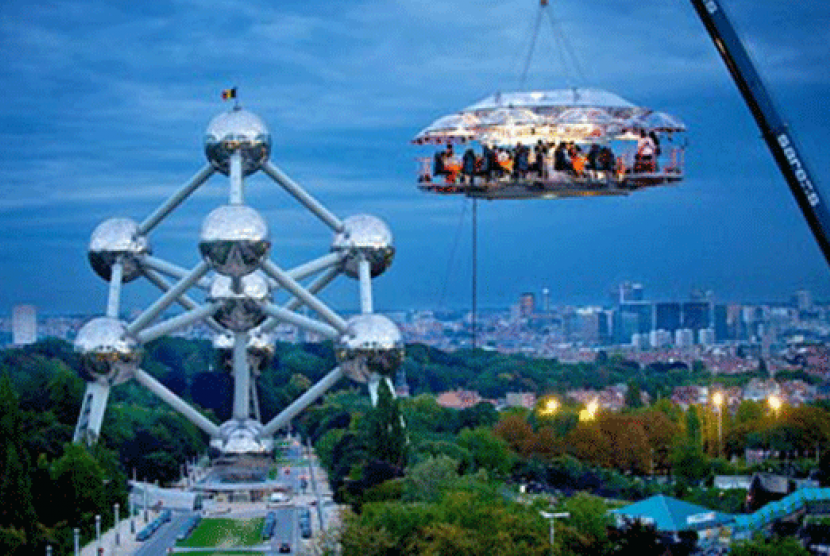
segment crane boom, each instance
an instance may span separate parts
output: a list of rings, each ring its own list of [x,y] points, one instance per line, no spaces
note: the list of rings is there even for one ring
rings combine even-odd
[[[830,229],[830,213],[791,131],[779,115],[752,61],[723,8],[719,0],[691,0],[692,3],[753,115],[774,158],[801,210],[826,260],[830,265],[830,241],[828,237]]]

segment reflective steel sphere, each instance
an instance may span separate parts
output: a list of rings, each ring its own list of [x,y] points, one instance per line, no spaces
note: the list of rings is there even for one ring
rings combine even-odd
[[[122,281],[126,283],[135,279],[141,274],[137,257],[151,252],[147,237],[138,234],[138,224],[133,220],[126,218],[111,218],[98,225],[92,233],[88,252],[89,260],[94,271],[108,282],[111,278],[112,265],[120,258],[123,265]]]
[[[209,295],[209,301],[219,301],[223,303],[214,315],[214,319],[224,327],[235,332],[244,332],[262,323],[267,316],[262,309],[262,305],[270,299],[269,285],[264,276],[259,273],[253,273],[239,278],[231,278],[227,276],[218,275],[214,278]],[[234,283],[238,279],[238,292],[234,287]]]
[[[263,369],[270,365],[275,353],[274,337],[270,334],[260,333],[250,335],[248,343],[248,354],[250,367],[258,374]]]
[[[262,453],[269,451],[271,447],[268,442],[263,442],[260,438],[263,426],[259,423],[251,419],[239,420],[227,421],[221,425],[219,431],[221,444],[220,449],[224,454],[239,454]]]
[[[274,339],[272,335],[264,333],[253,333],[248,336],[247,349],[248,363],[255,376],[259,374],[261,370],[269,365],[275,353]],[[231,334],[217,334],[213,339],[213,347],[218,352],[220,364],[224,369],[228,371],[232,370],[232,359],[234,339]]]
[[[242,170],[244,175],[249,175],[257,171],[270,155],[271,145],[271,136],[262,120],[252,113],[235,107],[230,111],[218,115],[209,123],[205,138],[205,152],[210,163],[219,171],[227,175],[229,171],[230,160],[231,154],[238,151],[242,156]]]
[[[80,354],[82,362],[82,377],[89,381],[104,379],[114,384],[128,379],[130,375],[139,365],[142,355],[142,350],[136,339],[127,334],[125,322],[109,317],[100,317],[92,320],[84,325],[77,334],[74,346],[76,352]]]
[[[348,329],[345,335],[341,337],[335,348],[336,357],[343,371],[355,382],[367,382],[372,372],[388,377],[394,374],[404,359],[404,344],[400,330],[392,321],[382,315],[372,314],[363,314],[348,319]]]
[[[257,211],[245,205],[223,205],[212,211],[204,220],[201,228],[199,248],[204,259],[219,273],[228,276],[237,277],[252,273],[268,254],[271,244],[267,223]]]
[[[381,274],[391,265],[395,252],[391,230],[382,220],[373,216],[361,214],[352,216],[343,221],[344,231],[335,234],[330,251],[347,253],[347,257],[344,261],[344,272],[349,276],[355,279],[358,275],[358,263],[362,255],[370,262],[371,276],[375,277]]]

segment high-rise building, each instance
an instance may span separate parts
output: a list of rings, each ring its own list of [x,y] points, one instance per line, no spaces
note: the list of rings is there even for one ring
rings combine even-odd
[[[529,317],[535,314],[536,310],[535,303],[535,294],[527,292],[520,295],[519,301],[520,313],[522,317]]]
[[[677,329],[681,328],[681,304],[678,302],[663,302],[654,304],[654,330],[666,330],[673,335]]]
[[[679,348],[690,347],[694,345],[694,332],[690,329],[684,328],[676,331],[675,336],[675,346]]]
[[[644,290],[641,283],[624,282],[618,285],[618,303],[620,304],[632,302],[640,302],[644,300]]]
[[[545,314],[549,314],[551,312],[550,299],[550,290],[547,288],[542,288],[542,310]]]
[[[701,329],[712,327],[712,304],[707,301],[690,301],[682,303],[682,327],[697,331]]]
[[[805,289],[802,289],[795,292],[793,299],[795,305],[798,311],[809,311],[813,308],[813,304],[811,292]]]
[[[18,305],[13,308],[12,321],[12,334],[13,344],[17,346],[29,345],[35,343],[37,339],[37,319],[35,306],[31,305]]]
[[[715,331],[711,328],[706,328],[698,330],[698,344],[705,346],[710,346],[714,345],[715,341]]]
[[[733,326],[730,326],[728,305],[719,304],[714,306],[713,310],[714,316],[714,328],[715,342],[721,343],[735,339],[735,331]]]

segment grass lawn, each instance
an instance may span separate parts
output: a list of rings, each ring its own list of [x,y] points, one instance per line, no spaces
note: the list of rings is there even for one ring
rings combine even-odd
[[[250,556],[255,553],[248,552],[244,552],[230,551],[226,552],[206,551],[199,551],[195,552],[187,552],[186,555],[189,556],[240,556],[244,555],[246,556]]]
[[[186,556],[239,556],[243,555],[247,556],[251,556],[252,552],[242,552],[230,551],[226,552],[206,551],[200,551],[196,552],[188,552]]]
[[[206,518],[201,521],[199,525],[187,540],[179,542],[176,546],[189,547],[205,547],[228,548],[257,545],[262,542],[261,534],[264,518],[242,519],[214,518]],[[211,552],[205,552],[204,555],[211,554]]]

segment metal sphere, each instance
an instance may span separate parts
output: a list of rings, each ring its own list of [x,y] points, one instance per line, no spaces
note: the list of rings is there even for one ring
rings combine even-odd
[[[260,118],[250,112],[237,108],[218,115],[209,123],[205,137],[205,153],[210,163],[219,171],[225,174],[229,174],[230,159],[233,152],[240,152],[242,159],[242,170],[244,175],[249,175],[257,171],[268,158],[271,150],[271,137],[267,128]]]
[[[104,221],[96,227],[91,236],[88,253],[90,263],[94,271],[105,280],[110,281],[113,266],[119,259],[123,266],[122,282],[129,282],[140,276],[141,270],[137,260],[139,256],[150,253],[151,250],[147,238],[138,232],[138,224],[130,218],[113,218]]]
[[[375,373],[388,377],[392,376],[401,364],[404,357],[404,343],[400,330],[392,321],[382,315],[372,314],[366,314],[353,317],[347,321],[348,327],[347,332],[339,340],[335,348],[335,354],[342,370],[355,382],[367,382],[371,374]]]
[[[214,278],[208,297],[211,302],[222,302],[221,306],[214,315],[214,319],[225,328],[235,332],[245,332],[262,323],[267,317],[261,306],[270,299],[270,292],[268,282],[261,273],[253,273],[237,278],[219,275]],[[234,281],[240,282],[235,286]]]
[[[258,375],[261,370],[269,365],[275,353],[274,337],[270,334],[257,332],[248,334],[247,350],[248,364],[254,374]],[[231,334],[217,334],[213,339],[213,347],[218,352],[220,364],[225,370],[232,371],[232,362],[234,339]]]
[[[82,362],[82,376],[87,380],[92,381],[104,379],[114,384],[128,379],[130,375],[139,365],[142,355],[142,350],[137,340],[128,334],[126,328],[126,323],[117,319],[108,317],[99,317],[88,322],[78,332],[74,345],[75,351],[80,354]]]
[[[263,425],[251,419],[228,421],[222,424],[219,429],[219,444],[217,447],[225,454],[259,454],[268,452],[273,448],[272,444],[261,438]]]
[[[331,247],[331,252],[342,252],[347,255],[343,265],[344,273],[353,278],[358,277],[358,264],[362,256],[370,263],[370,273],[373,278],[380,275],[391,265],[395,252],[392,233],[388,226],[380,219],[370,215],[361,214],[348,217],[343,221],[344,231],[335,234]]]
[[[219,273],[227,276],[236,277],[247,275],[257,269],[270,250],[271,243],[267,223],[257,211],[245,205],[225,205],[213,210],[204,220],[201,228],[199,248],[203,258]]]

